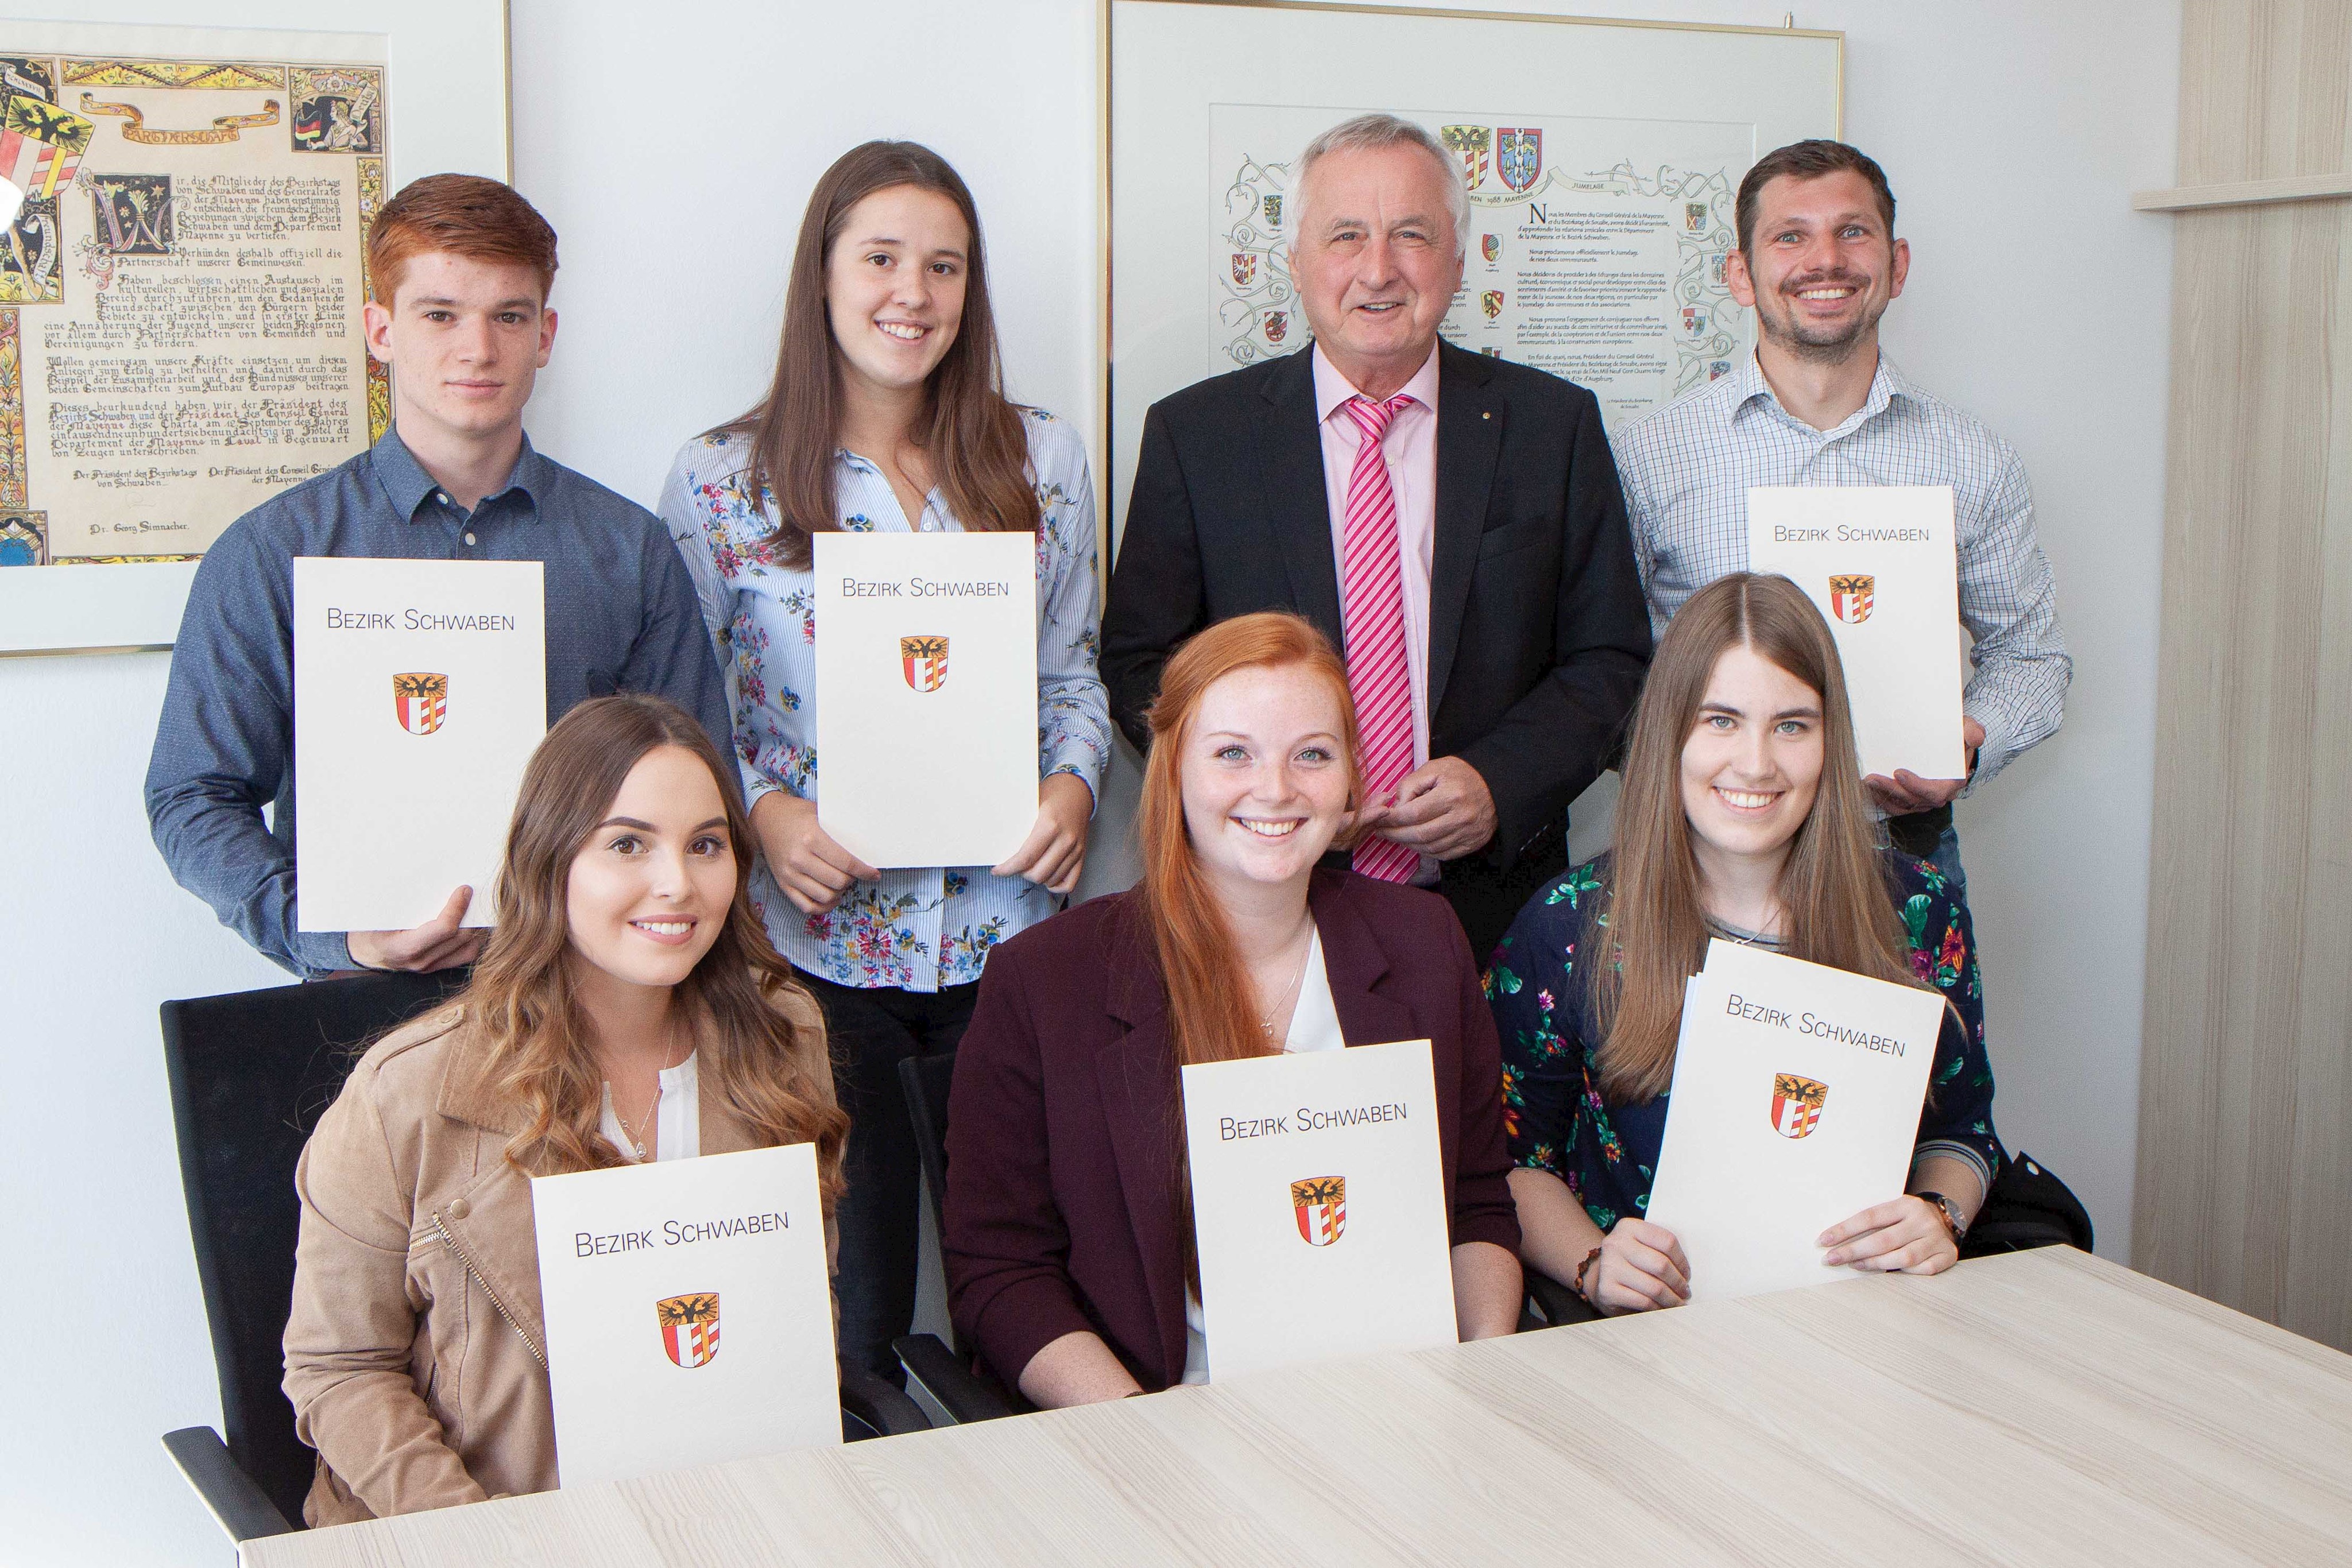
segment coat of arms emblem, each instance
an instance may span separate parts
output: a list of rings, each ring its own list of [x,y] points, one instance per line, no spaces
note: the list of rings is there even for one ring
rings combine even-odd
[[[1791,1140],[1806,1137],[1818,1124],[1828,1092],[1827,1084],[1794,1074],[1776,1073],[1770,1119],[1775,1131]]]
[[[0,112],[0,175],[18,186],[30,201],[50,197],[73,179],[96,130],[92,121],[20,92],[7,99],[5,112]]]
[[[1488,319],[1495,319],[1499,316],[1504,303],[1504,292],[1500,290],[1487,290],[1482,292],[1480,298],[1481,310]]]
[[[1861,624],[1869,619],[1874,606],[1874,576],[1866,574],[1830,577],[1829,583],[1833,612],[1838,620],[1848,624]]]
[[[1682,311],[1684,323],[1686,332],[1693,337],[1703,335],[1708,325],[1706,308],[1699,306],[1685,306]]]
[[[1462,162],[1466,189],[1474,191],[1482,183],[1487,171],[1493,135],[1488,127],[1473,125],[1451,125],[1441,128],[1440,135],[1443,144],[1458,155]]]
[[[947,676],[949,640],[942,636],[912,636],[900,638],[902,669],[907,685],[916,692],[928,693],[940,689]]]
[[[1263,318],[1264,331],[1267,343],[1276,345],[1282,343],[1286,337],[1289,317],[1287,311],[1267,311]]]
[[[656,1301],[656,1316],[666,1354],[676,1365],[690,1370],[708,1364],[717,1354],[719,1343],[719,1298],[716,1292],[676,1296]]]
[[[394,674],[393,681],[395,713],[402,728],[415,736],[433,735],[445,722],[450,680],[446,674],[422,673]]]
[[[1709,208],[1706,203],[1686,203],[1685,207],[1686,230],[1693,233],[1703,232],[1708,225]]]
[[[1498,259],[1501,252],[1501,241],[1499,235],[1490,233],[1481,235],[1481,250],[1483,258],[1490,266]]]
[[[1268,229],[1280,230],[1284,198],[1280,193],[1265,194],[1261,199],[1261,211]]]
[[[1505,186],[1515,193],[1525,192],[1536,184],[1541,170],[1541,130],[1534,128],[1500,128],[1496,133],[1496,168],[1497,175]]]
[[[1327,1246],[1336,1242],[1343,1233],[1346,1220],[1344,1176],[1334,1176],[1293,1181],[1289,1186],[1299,1234],[1311,1246]]]
[[[1231,267],[1234,285],[1238,290],[1247,290],[1255,284],[1259,256],[1254,252],[1237,252],[1231,255]]]

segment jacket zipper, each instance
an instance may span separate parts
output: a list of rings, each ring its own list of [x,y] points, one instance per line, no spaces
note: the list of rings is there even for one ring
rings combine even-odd
[[[547,1370],[547,1363],[541,1351],[477,1268],[444,1223],[440,1213],[436,1211],[431,1218],[436,1231],[453,1254],[458,1258],[467,1275],[481,1286],[494,1308],[524,1342],[528,1349],[543,1372]]]

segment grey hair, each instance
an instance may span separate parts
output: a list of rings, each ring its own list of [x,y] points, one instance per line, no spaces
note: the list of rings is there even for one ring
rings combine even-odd
[[[1299,236],[1307,182],[1316,163],[1333,152],[1376,150],[1407,144],[1424,150],[1447,172],[1444,184],[1458,259],[1466,253],[1466,238],[1470,222],[1468,193],[1461,161],[1425,126],[1392,114],[1375,112],[1355,117],[1324,131],[1305,147],[1291,166],[1291,180],[1282,214],[1282,236],[1286,252],[1295,252]]]

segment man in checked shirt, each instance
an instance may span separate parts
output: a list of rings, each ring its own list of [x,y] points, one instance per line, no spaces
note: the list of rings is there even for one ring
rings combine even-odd
[[[1656,633],[1688,597],[1715,578],[1747,567],[1747,492],[1751,486],[1950,486],[1954,491],[1959,615],[1974,639],[1963,726],[1969,777],[1931,781],[1905,770],[1866,780],[1897,846],[1964,886],[1950,801],[2058,729],[2073,667],[2059,627],[2053,576],[2036,539],[2026,474],[2014,450],[1978,421],[1916,387],[1880,353],[1877,323],[1906,281],[1910,249],[1894,235],[1895,200],[1880,165],[1848,144],[1815,139],[1775,150],[1749,169],[1737,197],[1739,247],[1727,258],[1724,277],[1736,300],[1756,309],[1759,331],[1756,355],[1704,388],[1623,428],[1614,440],[1637,563]]]

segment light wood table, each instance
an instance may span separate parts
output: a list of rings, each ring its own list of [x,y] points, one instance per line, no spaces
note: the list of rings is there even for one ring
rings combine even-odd
[[[2058,1249],[1968,1263],[1935,1279],[1875,1278],[1417,1354],[1347,1361],[1131,1400],[250,1542],[253,1568],[674,1565],[1221,1565],[1629,1564],[2308,1564],[2352,1563],[2352,1358],[2075,1251]]]

